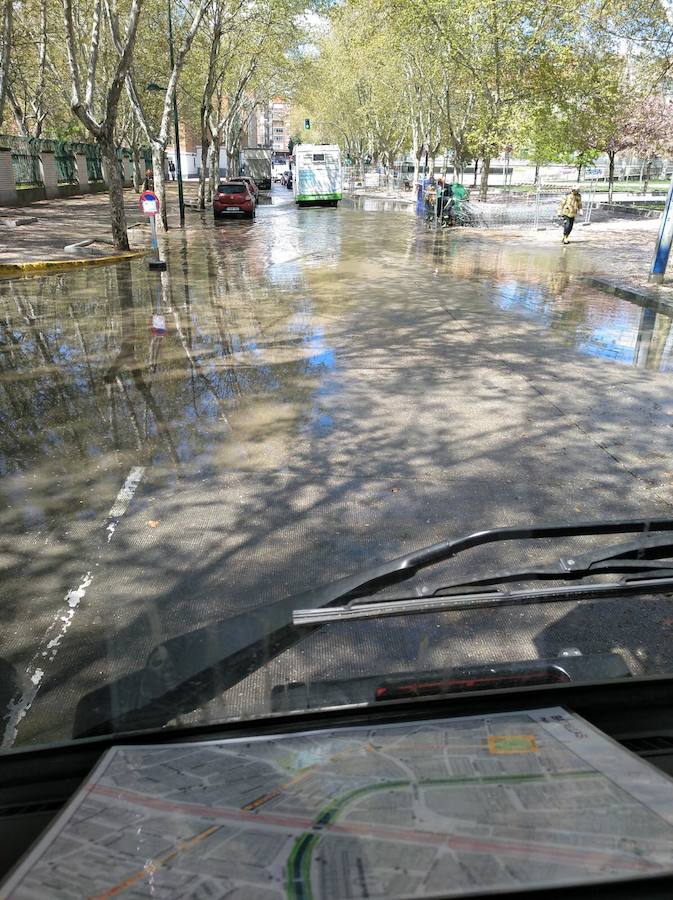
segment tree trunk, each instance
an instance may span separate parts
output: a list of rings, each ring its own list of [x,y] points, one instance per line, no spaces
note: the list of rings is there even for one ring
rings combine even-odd
[[[201,155],[201,161],[199,173],[198,200],[198,208],[202,210],[206,209],[206,184],[208,180],[208,170],[210,143],[209,135],[202,130]]]
[[[159,144],[152,144],[152,155],[154,186],[154,192],[159,199],[160,209],[160,219],[164,232],[168,230],[166,195],[165,182],[165,169],[164,171],[165,159],[164,148]]]
[[[210,172],[209,185],[211,197],[214,193],[218,184],[220,175],[220,143],[214,138],[211,144],[210,163]]]
[[[583,165],[584,164],[580,163],[577,168],[577,177],[578,183],[581,179],[581,176]]]
[[[13,27],[13,4],[12,0],[4,0],[0,9],[0,37],[2,40],[2,50],[0,54],[0,125],[1,127],[4,111],[4,106],[10,74],[10,50],[13,45],[12,31]]]
[[[138,146],[132,146],[133,168],[133,185],[135,193],[140,193],[142,189],[143,180],[140,167],[140,156]]]
[[[230,177],[237,177],[239,174],[239,158],[238,143],[228,146],[227,157],[227,166]]]
[[[646,194],[648,190],[651,168],[653,160],[649,158],[646,163],[644,173],[643,190],[643,194]]]
[[[123,185],[117,162],[116,147],[113,140],[103,138],[98,141],[107,172],[111,231],[115,249],[125,251],[130,249],[129,245],[123,195]]]
[[[536,162],[535,166],[534,181],[534,185],[538,185],[539,181],[540,171],[540,164]]]
[[[484,201],[487,197],[488,187],[488,182],[490,171],[490,163],[491,161],[490,156],[486,155],[483,159],[481,174],[480,191],[480,199]]]
[[[609,165],[608,192],[608,202],[612,204],[613,194],[614,173],[615,163],[615,151],[608,151]]]
[[[472,185],[473,189],[476,189],[478,182],[478,170],[479,158],[477,157],[474,161],[474,170],[473,183]]]
[[[412,146],[414,161],[413,183],[414,189],[419,180],[420,172],[420,162],[421,152],[418,146],[418,130],[415,124],[412,127]]]

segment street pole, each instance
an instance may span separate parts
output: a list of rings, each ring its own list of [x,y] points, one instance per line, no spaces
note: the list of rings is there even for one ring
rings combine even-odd
[[[179,126],[177,100],[177,84],[173,96],[173,102],[174,134],[176,157],[176,168],[177,178],[180,222],[180,226],[184,228],[185,222],[185,210],[181,162],[181,156],[179,134]],[[172,22],[171,0],[167,0],[168,10],[169,54],[169,61],[172,72],[174,65],[173,35]]]
[[[655,283],[662,283],[665,274],[673,238],[673,177],[672,177],[655,247],[655,251],[650,276],[650,280]]]

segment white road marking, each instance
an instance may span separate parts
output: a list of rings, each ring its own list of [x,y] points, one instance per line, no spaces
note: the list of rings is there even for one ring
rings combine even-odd
[[[145,471],[145,467],[133,467],[118,494],[114,503],[107,516],[108,519],[119,518],[124,515],[131,500],[132,499]]]
[[[30,709],[38,693],[46,674],[45,669],[37,664],[44,666],[55,659],[61,643],[72,623],[75,614],[93,580],[93,574],[88,570],[77,587],[69,590],[64,597],[64,605],[58,611],[47,629],[37,650],[25,671],[27,687],[18,699],[10,701],[7,709],[8,719],[0,747],[7,749],[13,746],[16,740],[19,725]],[[107,544],[111,540],[120,519],[126,512],[145,471],[145,467],[135,467],[131,470],[117,496],[104,522]]]

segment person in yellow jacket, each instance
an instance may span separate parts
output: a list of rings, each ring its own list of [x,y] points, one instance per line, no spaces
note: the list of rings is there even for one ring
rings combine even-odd
[[[582,211],[582,200],[580,192],[578,188],[573,188],[566,196],[563,200],[559,209],[559,213],[563,220],[563,244],[569,244],[569,236],[572,230],[577,213]]]

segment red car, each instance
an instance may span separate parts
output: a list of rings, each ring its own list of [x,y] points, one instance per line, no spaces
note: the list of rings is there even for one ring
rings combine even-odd
[[[234,181],[242,181],[246,183],[254,196],[256,201],[259,199],[259,189],[255,181],[249,176],[242,175],[237,177],[231,180]]]
[[[255,215],[256,199],[246,183],[240,180],[232,181],[219,184],[213,200],[213,210],[215,218],[232,215],[246,217],[252,219]]]

